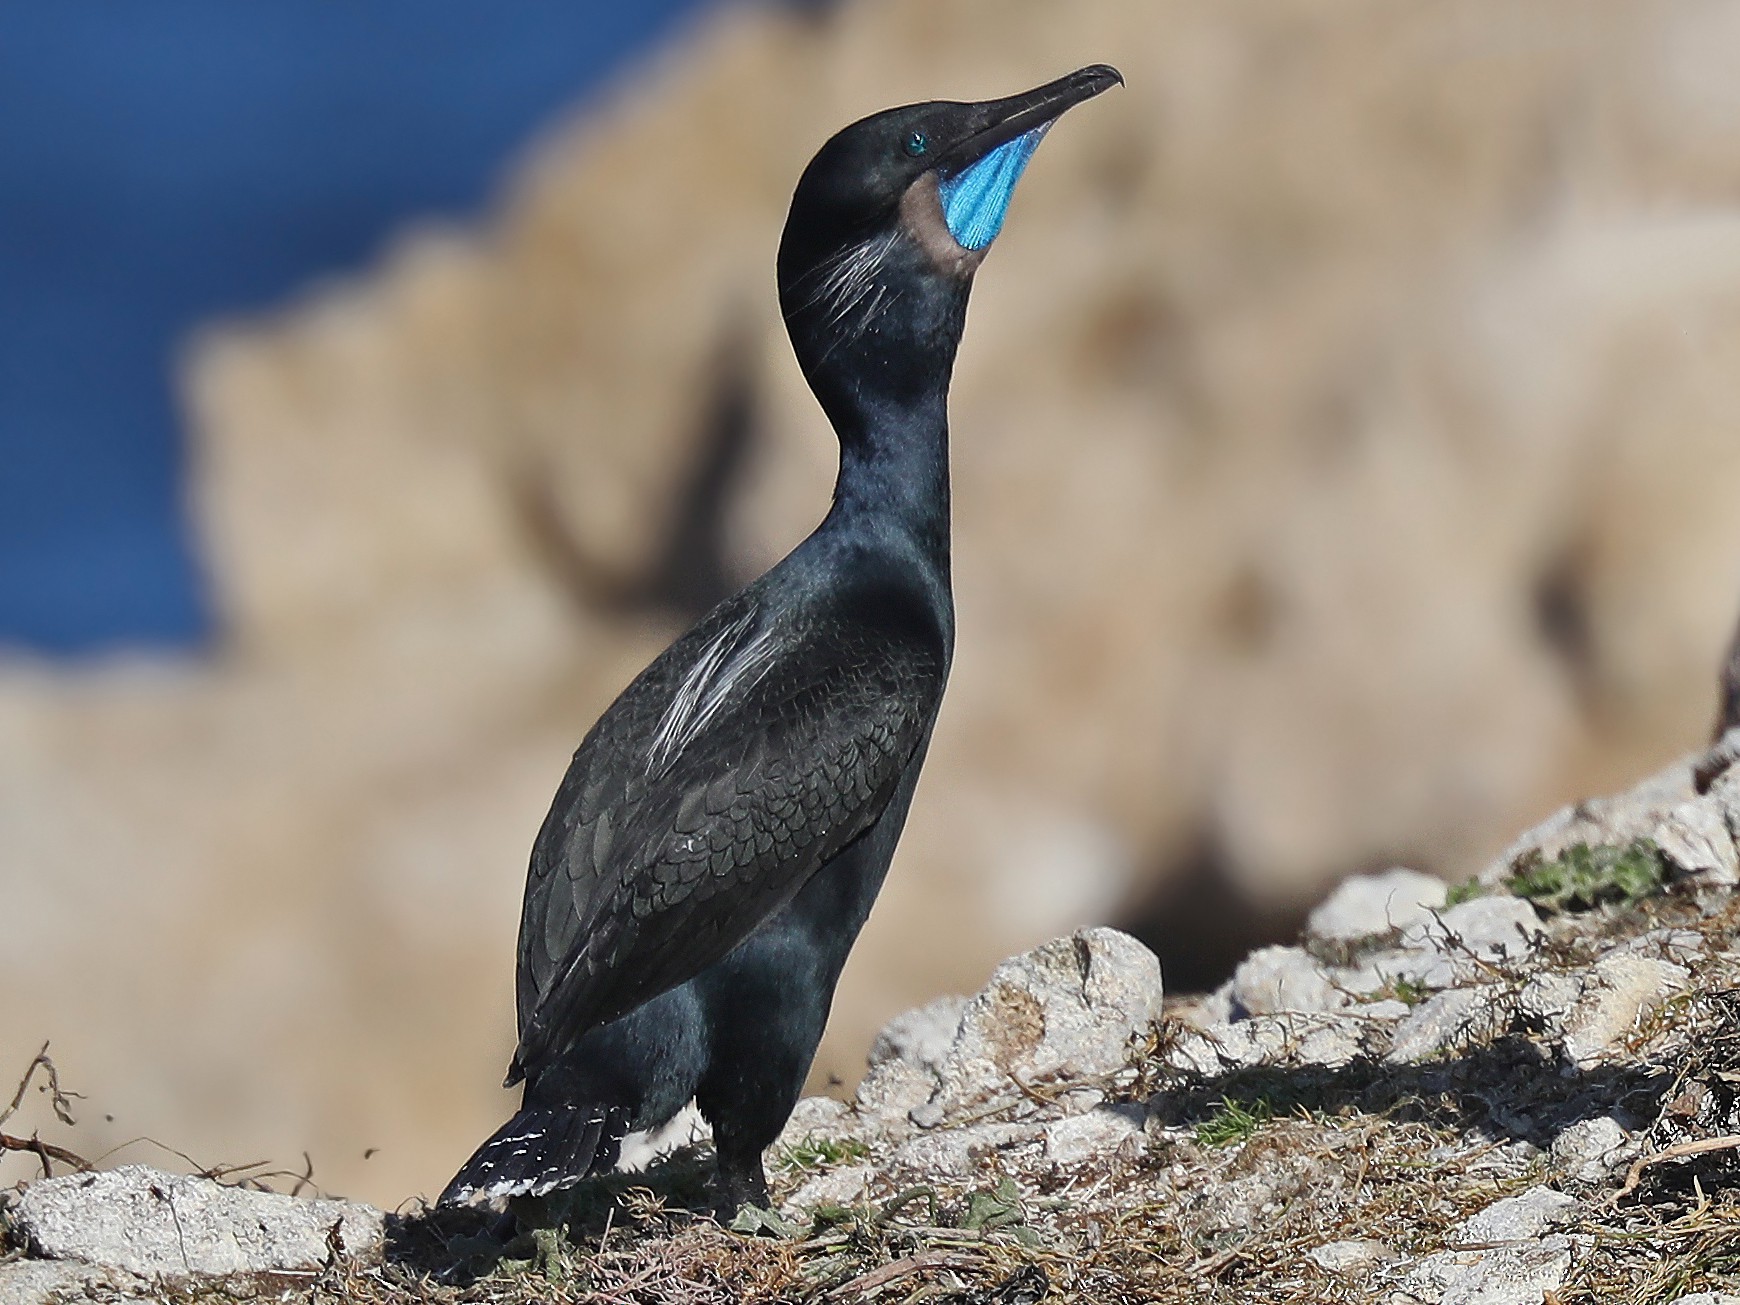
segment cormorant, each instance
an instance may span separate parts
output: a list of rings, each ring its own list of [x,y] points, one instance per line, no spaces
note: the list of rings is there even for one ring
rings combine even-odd
[[[660,1125],[694,1098],[714,1129],[723,1210],[769,1203],[761,1155],[790,1116],[822,1033],[840,971],[880,887],[906,817],[944,688],[953,649],[946,396],[973,275],[999,230],[1016,183],[1043,134],[1063,111],[1123,81],[1114,68],[1094,65],[1020,95],[981,103],[929,102],[888,110],[844,128],[822,147],[798,181],[777,258],[780,305],[798,363],[840,439],[840,466],[831,509],[816,530],[770,572],[712,610],[638,676],[600,718],[578,748],[534,844],[524,899],[516,969],[519,1041],[506,1084],[525,1083],[522,1109],[464,1164],[440,1199],[547,1194],[614,1165],[624,1132]]]

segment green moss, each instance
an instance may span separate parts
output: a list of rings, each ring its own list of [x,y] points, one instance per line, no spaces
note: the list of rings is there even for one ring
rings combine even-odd
[[[1448,886],[1445,902],[1446,907],[1453,907],[1485,895],[1487,891],[1477,878],[1471,878],[1462,883]]]
[[[1652,840],[1640,839],[1624,846],[1575,844],[1550,861],[1540,859],[1537,854],[1521,862],[1505,884],[1509,891],[1549,910],[1585,910],[1603,903],[1631,904],[1659,892],[1665,881],[1665,865],[1659,849]]]

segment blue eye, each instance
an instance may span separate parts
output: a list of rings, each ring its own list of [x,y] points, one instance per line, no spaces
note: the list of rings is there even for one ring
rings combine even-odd
[[[928,137],[921,131],[914,130],[907,138],[904,147],[907,154],[914,157],[922,156],[928,151],[929,145]]]

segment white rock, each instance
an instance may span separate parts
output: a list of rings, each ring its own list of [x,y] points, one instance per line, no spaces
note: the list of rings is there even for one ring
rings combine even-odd
[[[1244,960],[1235,971],[1230,984],[1235,1014],[1252,1015],[1298,1012],[1318,1013],[1338,1010],[1350,1004],[1350,997],[1336,988],[1325,969],[1303,950],[1295,947],[1271,946],[1259,949]]]
[[[959,1029],[960,1019],[969,999],[958,995],[947,995],[895,1017],[884,1026],[873,1042],[868,1059],[872,1067],[892,1058],[898,1058],[934,1073],[938,1071]]]
[[[1447,885],[1435,877],[1399,867],[1374,875],[1356,876],[1343,881],[1309,916],[1306,932],[1313,937],[1329,941],[1350,941],[1405,929],[1429,918],[1429,911],[1444,906]]]
[[[1532,977],[1523,987],[1518,998],[1519,1009],[1524,1014],[1539,1020],[1551,1029],[1562,1030],[1564,1023],[1584,992],[1585,980],[1581,975],[1559,971],[1544,971]]]
[[[835,1098],[814,1096],[800,1099],[774,1144],[774,1148],[794,1147],[813,1137],[837,1138],[858,1132],[851,1107]]]
[[[1315,1065],[1339,1068],[1368,1050],[1385,1025],[1353,1015],[1314,1015],[1286,1014],[1256,1016],[1210,1029],[1190,1032],[1176,1039],[1167,1052],[1167,1063],[1176,1069],[1208,1076],[1241,1067]]]
[[[1127,1147],[1133,1152],[1141,1139],[1145,1112],[1141,1106],[1117,1105],[1097,1109],[1084,1114],[1057,1120],[1046,1126],[1043,1138],[1046,1159],[1059,1164],[1077,1164],[1093,1158],[1109,1159]]]
[[[377,1252],[383,1240],[383,1214],[371,1207],[340,1201],[308,1200],[226,1186],[202,1178],[172,1175],[134,1164],[114,1171],[72,1175],[32,1183],[15,1202],[9,1218],[35,1254],[52,1259],[83,1261],[145,1276],[259,1272],[277,1269],[318,1268],[327,1262],[333,1245],[348,1258]]]
[[[1534,1187],[1516,1196],[1500,1200],[1462,1221],[1452,1235],[1452,1241],[1466,1243],[1505,1242],[1539,1238],[1550,1230],[1564,1225],[1577,1217],[1583,1207],[1576,1199],[1543,1185]]]
[[[864,1121],[879,1131],[891,1135],[904,1134],[910,1122],[909,1113],[930,1100],[937,1090],[938,1080],[936,1075],[896,1056],[873,1066],[862,1080],[855,1094],[855,1102]]]
[[[934,1127],[991,1099],[1019,1093],[1017,1084],[1094,1079],[1125,1067],[1131,1038],[1148,1030],[1161,1013],[1162,982],[1159,962],[1148,948],[1128,935],[1109,928],[1094,928],[1054,941],[999,965],[986,987],[969,1002],[961,1016],[958,1032],[940,1067],[940,1083],[933,1098],[911,1111],[911,1119],[922,1127]]]
[[[1342,1068],[1368,1050],[1368,1035],[1374,1027],[1357,1018],[1295,1016],[1279,1017],[1287,1034],[1287,1063],[1334,1068]]]
[[[876,1175],[874,1164],[866,1163],[833,1169],[810,1178],[786,1202],[787,1206],[810,1210],[826,1205],[849,1206],[861,1201]]]
[[[1417,923],[1404,931],[1400,942],[1403,948],[1436,950],[1457,959],[1472,953],[1476,959],[1489,962],[1507,958],[1523,958],[1538,946],[1543,932],[1537,913],[1526,900],[1509,896],[1479,897],[1445,910],[1440,916]]]
[[[927,1177],[958,1179],[977,1176],[985,1167],[985,1158],[992,1153],[1023,1146],[1038,1141],[1043,1131],[1038,1124],[1004,1124],[984,1123],[931,1131],[912,1137],[891,1155],[891,1168],[910,1170]]]
[[[1574,1262],[1570,1238],[1556,1235],[1515,1247],[1476,1252],[1442,1252],[1426,1257],[1402,1280],[1407,1299],[1426,1305],[1541,1305],[1546,1293],[1562,1286]]]
[[[1648,931],[1611,949],[1606,955],[1636,955],[1684,964],[1702,958],[1706,950],[1706,943],[1702,933],[1689,929],[1666,927]]]
[[[1637,1143],[1616,1120],[1609,1116],[1600,1116],[1573,1124],[1559,1133],[1550,1146],[1549,1153],[1554,1163],[1570,1177],[1580,1182],[1597,1183],[1606,1181],[1615,1169],[1634,1158],[1639,1148]]]
[[[1740,1305],[1740,1295],[1720,1292],[1699,1292],[1675,1298],[1669,1305]]]
[[[1539,1305],[1545,1292],[1561,1287],[1573,1263],[1573,1245],[1569,1237],[1547,1232],[1576,1218],[1581,1209],[1580,1203],[1550,1188],[1538,1186],[1514,1197],[1501,1200],[1463,1221],[1449,1235],[1452,1246],[1479,1247],[1466,1250],[1451,1249],[1427,1257],[1408,1274],[1402,1286],[1416,1298],[1431,1305]]]
[[[1723,771],[1710,787],[1707,795],[1722,811],[1730,836],[1740,841],[1740,767],[1733,767]],[[1729,741],[1733,740],[1733,748],[1740,751],[1740,729],[1728,732],[1722,746],[1725,751],[1729,749]]]
[[[1622,794],[1583,801],[1563,808],[1543,822],[1524,833],[1479,875],[1482,882],[1497,887],[1510,877],[1521,860],[1534,853],[1544,860],[1553,860],[1575,844],[1624,846],[1639,838],[1653,838],[1669,811],[1694,797],[1692,777],[1696,754],[1680,759]]]
[[[1501,1030],[1509,1016],[1498,985],[1482,985],[1477,987],[1446,989],[1416,1007],[1396,1026],[1387,1059],[1392,1064],[1416,1064],[1440,1052],[1454,1051],[1491,1037]]]
[[[144,1299],[149,1288],[144,1281],[114,1270],[77,1262],[61,1261],[22,1260],[0,1264],[0,1305],[48,1305],[51,1301],[93,1298],[101,1289],[106,1298]]]
[[[1684,873],[1698,875],[1704,885],[1732,887],[1740,882],[1740,861],[1720,798],[1702,797],[1677,804],[1666,812],[1653,832],[1654,840],[1662,852]]]
[[[1343,1276],[1360,1274],[1379,1264],[1390,1262],[1397,1258],[1396,1253],[1382,1242],[1369,1239],[1354,1239],[1333,1242],[1307,1252],[1307,1258],[1324,1271]]]
[[[1337,977],[1342,987],[1352,993],[1374,993],[1405,983],[1424,990],[1433,991],[1452,986],[1458,981],[1462,968],[1457,959],[1445,955],[1430,946],[1422,949],[1390,949],[1370,956],[1358,967],[1338,972]]]
[[[1565,1048],[1568,1058],[1580,1068],[1589,1068],[1610,1060],[1621,1053],[1620,1043],[1647,1017],[1690,982],[1687,968],[1668,962],[1622,953],[1607,955],[1595,964],[1583,994],[1565,1020]]]
[[[1369,1021],[1394,1023],[1406,1018],[1411,1012],[1413,1008],[1403,1001],[1391,998],[1360,1004],[1354,1013],[1359,1018]]]

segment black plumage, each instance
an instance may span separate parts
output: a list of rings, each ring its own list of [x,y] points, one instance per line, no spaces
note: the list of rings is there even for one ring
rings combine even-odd
[[[578,749],[534,845],[523,908],[517,977],[520,1040],[507,1081],[525,1083],[522,1109],[461,1168],[441,1199],[548,1193],[613,1164],[624,1132],[664,1123],[693,1096],[715,1130],[724,1209],[768,1201],[761,1155],[789,1117],[823,1030],[837,977],[882,883],[917,782],[953,655],[946,396],[972,279],[1037,135],[1064,110],[1119,81],[1115,71],[1096,66],[1005,101],[908,105],[852,124],[823,146],[798,183],[780,249],[780,302],[797,358],[840,439],[841,463],[832,508],[818,529],[768,573],[714,609],[640,674],[601,717]]]

